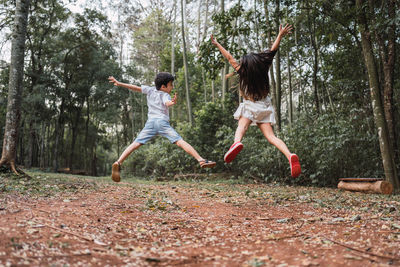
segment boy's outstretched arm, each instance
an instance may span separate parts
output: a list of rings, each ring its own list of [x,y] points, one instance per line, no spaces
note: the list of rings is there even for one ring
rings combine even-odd
[[[232,67],[233,67],[237,72],[240,66],[230,53],[223,47],[222,47],[214,37],[215,36],[211,35],[211,40],[212,44],[216,46],[220,51],[224,57],[228,60]]]
[[[108,79],[110,83],[112,83],[116,86],[124,87],[136,92],[142,92],[142,91],[141,87],[134,85],[123,83],[118,81],[112,76],[111,75]]]
[[[281,24],[279,33],[270,50],[272,51],[276,51],[278,48],[280,44],[281,38],[286,35],[291,33],[292,28],[293,29],[292,25],[286,24],[285,28],[284,26],[283,28]]]

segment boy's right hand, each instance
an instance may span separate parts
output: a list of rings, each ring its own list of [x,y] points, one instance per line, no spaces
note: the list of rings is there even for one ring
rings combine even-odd
[[[177,93],[175,93],[174,96],[171,101],[175,104],[177,103]]]
[[[115,84],[113,85],[118,86],[119,82],[112,76],[108,77],[109,82]]]

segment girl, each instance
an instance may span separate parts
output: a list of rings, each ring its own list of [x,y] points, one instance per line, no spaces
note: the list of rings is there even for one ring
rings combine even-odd
[[[230,163],[242,149],[243,145],[241,141],[250,124],[251,125],[257,125],[260,129],[268,141],[279,149],[287,158],[290,164],[292,177],[297,177],[301,174],[301,169],[298,156],[290,152],[285,143],[274,135],[272,126],[275,122],[274,110],[269,95],[269,81],[268,72],[278,48],[282,37],[290,33],[293,28],[288,24],[284,27],[280,26],[280,30],[278,35],[270,50],[260,53],[251,53],[243,56],[238,64],[231,54],[220,45],[215,38],[211,35],[211,43],[216,46],[233,67],[239,76],[240,93],[244,99],[234,114],[234,118],[238,120],[238,126],[236,130],[234,142],[224,157],[225,162]]]

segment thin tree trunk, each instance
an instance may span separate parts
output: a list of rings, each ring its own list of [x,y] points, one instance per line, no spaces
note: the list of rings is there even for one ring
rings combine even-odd
[[[176,15],[177,5],[176,0],[174,0],[173,4],[174,14],[173,24],[172,28],[171,37],[171,74],[174,75],[175,75],[175,37],[176,19]],[[175,118],[175,105],[172,106],[171,115],[171,119],[174,118]]]
[[[376,65],[371,40],[371,33],[369,30],[368,24],[362,0],[356,0],[356,5],[358,12],[359,29],[361,36],[363,54],[368,74],[372,105],[375,123],[378,131],[380,148],[386,180],[393,184],[395,189],[400,189],[400,184],[398,179],[395,175],[395,170],[394,161],[390,151],[389,135],[388,132],[381,100],[378,75],[378,71]]]
[[[202,79],[204,91],[204,103],[207,103],[207,89],[206,82],[205,73],[203,68],[201,68],[202,72]]]
[[[185,80],[186,98],[187,102],[188,114],[189,123],[193,125],[192,111],[190,98],[189,85],[188,63],[187,60],[187,51],[185,37],[185,18],[184,13],[185,15],[186,9],[184,3],[185,0],[181,0],[181,7],[182,27],[182,32],[183,52],[184,70],[185,76]]]
[[[212,87],[212,102],[215,102],[215,82],[216,81],[212,80],[212,85],[211,83]]]
[[[42,122],[42,128],[41,141],[40,158],[40,165],[39,163],[40,168],[44,168],[45,166],[45,144],[46,132],[46,128],[44,122]]]
[[[274,70],[273,66],[271,66],[269,72],[270,82],[271,84],[270,91],[272,102],[275,111],[276,109],[277,111],[276,98],[276,83],[274,74]],[[272,46],[271,41],[271,31],[272,27],[269,27],[268,31],[267,32],[267,41],[265,45],[266,49],[268,49]],[[269,12],[268,7],[269,1],[267,0],[265,0],[263,1],[264,5],[264,10],[266,21],[269,22]]]
[[[227,81],[225,78],[225,76],[228,72],[229,67],[228,64],[229,64],[227,60],[225,58],[224,61],[224,66],[221,70],[221,79],[222,89],[221,87],[222,95],[222,105],[224,109],[225,97],[227,85]],[[221,14],[225,12],[225,1],[223,0],[221,0],[220,5]]]
[[[311,8],[309,4],[309,0],[307,0],[306,5],[307,5],[308,25],[309,30],[310,34],[310,44],[314,52],[313,65],[313,78],[312,82],[313,86],[314,96],[315,105],[317,114],[321,113],[320,112],[320,107],[318,91],[317,77],[318,71],[318,48],[316,40],[315,31],[315,19],[314,15],[311,15],[310,12]],[[311,19],[313,19],[313,22],[311,22]]]
[[[280,51],[278,48],[275,59],[276,75],[276,92],[275,94],[276,98],[275,103],[276,101],[276,127],[278,132],[281,128],[281,80],[280,59]],[[279,33],[280,20],[279,22],[280,15],[279,17],[280,9],[280,0],[276,1],[275,22],[275,26]]]
[[[77,109],[76,112],[75,121],[72,122],[72,132],[71,149],[70,154],[68,167],[69,167],[71,171],[73,168],[73,164],[75,152],[75,147],[78,134],[79,124],[79,120],[81,116],[81,114],[82,106],[75,108]]]
[[[204,5],[206,5],[205,18],[204,22],[203,35],[202,34],[203,40],[206,38],[207,38],[208,22],[209,4],[209,0],[206,0],[206,4]]]
[[[26,35],[30,0],[16,0],[16,9],[12,36],[10,74],[9,75],[9,84],[8,99],[6,119],[5,130],[3,144],[2,156],[0,160],[0,166],[5,164],[10,166],[14,173],[18,174],[15,167],[16,153],[18,138],[18,133],[21,111],[22,91],[24,71],[24,56]]]
[[[199,2],[198,1],[197,20],[197,33],[196,46],[198,52],[199,50],[200,43],[201,23],[201,14],[202,0],[198,0]]]
[[[291,125],[293,121],[293,107],[292,92],[292,88],[291,71],[291,66],[290,53],[288,49],[287,53],[288,71],[289,90],[289,100],[288,98],[289,103],[288,107],[289,111],[289,124],[291,127]]]
[[[55,138],[56,138],[55,142],[55,146],[53,156],[53,168],[54,172],[57,172],[59,167],[58,156],[60,144],[61,143],[63,142],[64,130],[63,132],[64,126],[64,114],[65,102],[65,98],[63,97],[62,96],[60,108],[60,113],[56,124],[55,133]]]

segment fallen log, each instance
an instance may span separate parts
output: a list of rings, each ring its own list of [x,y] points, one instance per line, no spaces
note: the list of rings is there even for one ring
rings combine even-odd
[[[391,194],[393,191],[393,186],[391,183],[378,178],[341,178],[337,188],[350,191],[355,191],[369,193]]]

